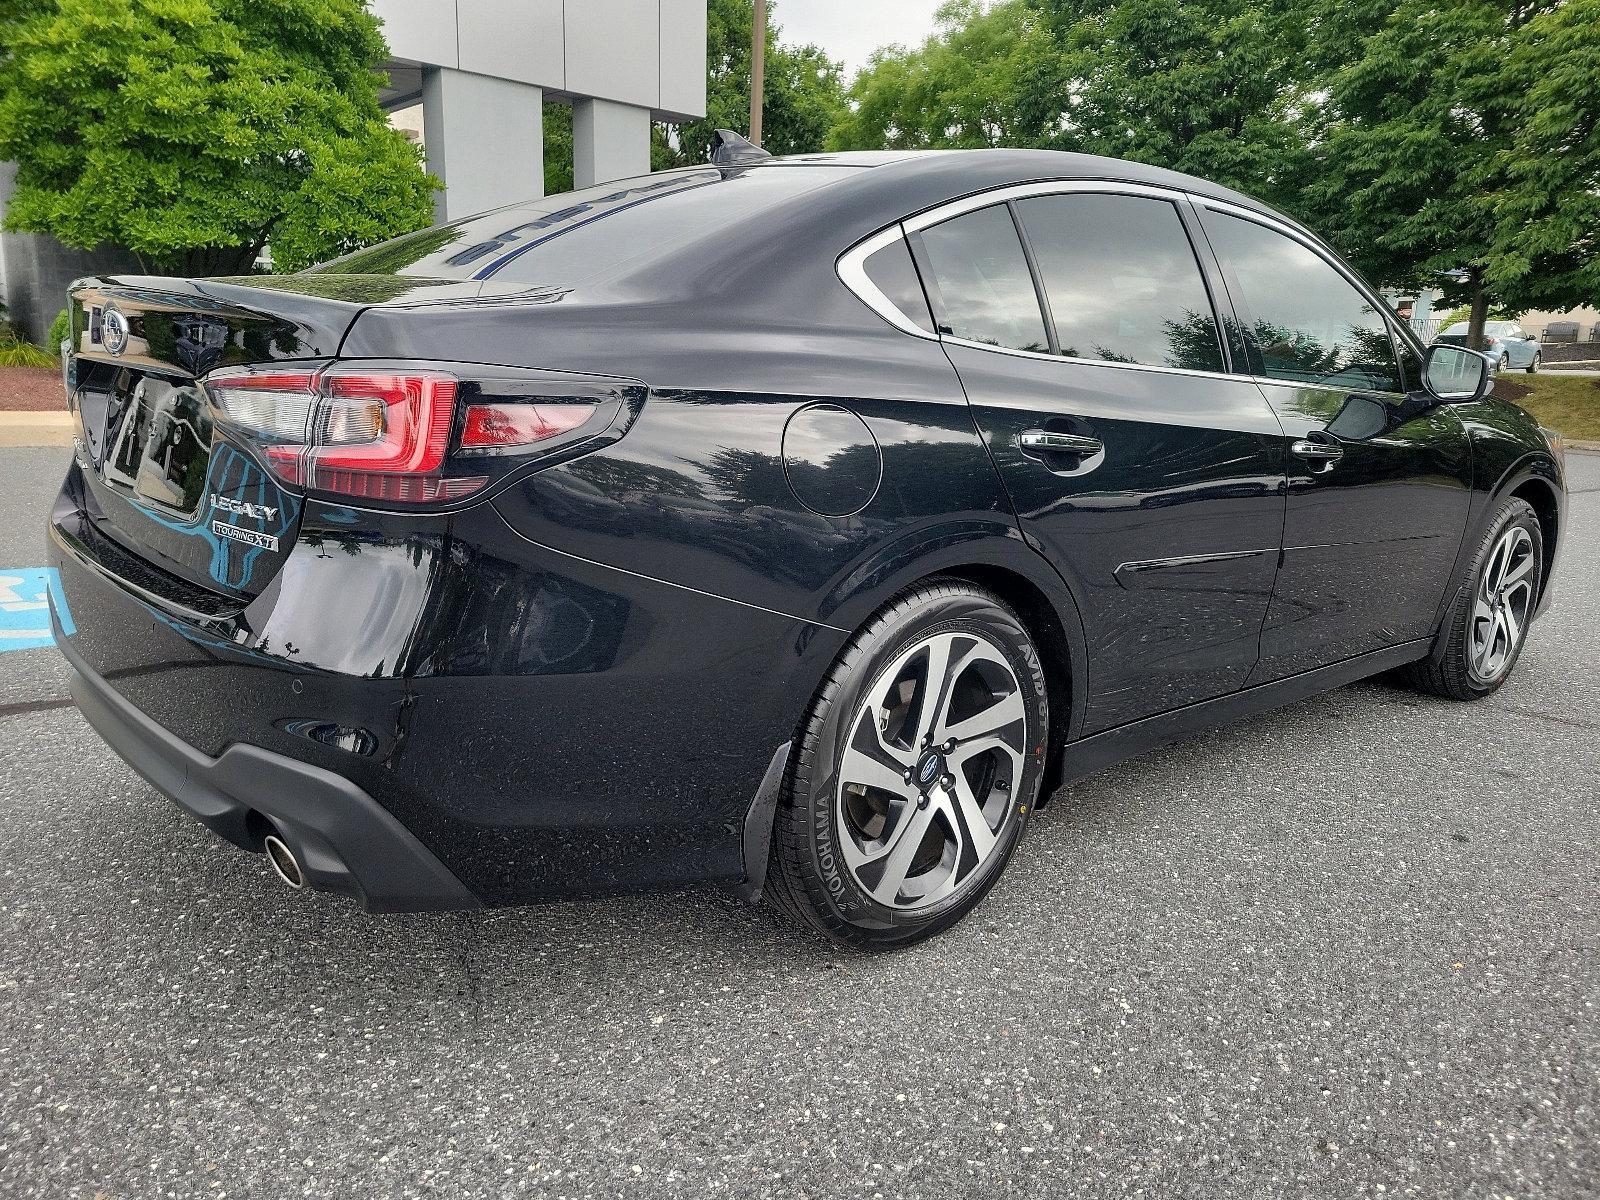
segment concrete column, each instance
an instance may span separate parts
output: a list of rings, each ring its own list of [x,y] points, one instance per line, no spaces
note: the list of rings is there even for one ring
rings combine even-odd
[[[650,169],[650,111],[645,108],[597,99],[584,99],[573,103],[574,185],[580,189],[622,178],[646,174]]]
[[[446,190],[435,195],[435,218],[439,221],[452,220],[543,196],[543,90],[528,84],[445,68],[426,68],[423,73],[423,132],[428,169],[446,182]]]

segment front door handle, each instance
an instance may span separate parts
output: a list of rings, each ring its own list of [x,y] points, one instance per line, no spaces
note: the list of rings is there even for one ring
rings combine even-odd
[[[1104,444],[1097,438],[1076,434],[1037,430],[1030,430],[1020,434],[1018,440],[1022,450],[1037,454],[1050,453],[1085,458],[1093,457],[1103,452]]]
[[[1312,464],[1314,469],[1328,470],[1344,456],[1344,450],[1337,443],[1302,439],[1291,442],[1290,453]]]

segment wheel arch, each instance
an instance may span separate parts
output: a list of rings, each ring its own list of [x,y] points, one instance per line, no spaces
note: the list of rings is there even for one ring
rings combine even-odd
[[[1063,579],[1043,557],[1010,531],[962,539],[930,538],[922,553],[908,556],[904,546],[895,547],[889,559],[851,571],[851,578],[872,578],[872,586],[855,589],[830,608],[829,622],[835,629],[848,629],[852,639],[884,605],[906,590],[936,578],[958,578],[991,591],[1019,615],[1038,646],[1050,693],[1052,753],[1047,761],[1040,793],[1042,807],[1062,779],[1065,747],[1078,736],[1087,690],[1087,647],[1078,602]],[[755,900],[763,889],[779,791],[793,741],[792,736],[777,748],[762,784],[747,814],[743,831],[744,883],[732,889],[743,898]],[[800,721],[804,719],[833,662],[831,656],[811,682]]]
[[[1436,619],[1433,648],[1428,658],[1436,662],[1447,644],[1449,618],[1462,591],[1467,586],[1473,551],[1492,516],[1507,498],[1520,498],[1531,505],[1539,521],[1544,553],[1536,615],[1547,597],[1564,519],[1562,473],[1550,455],[1530,452],[1522,455],[1501,470],[1494,484],[1478,491],[1464,530],[1450,584],[1441,600]]]
[[[1540,591],[1535,604],[1542,604],[1553,570],[1562,523],[1561,505],[1555,487],[1541,475],[1529,473],[1512,486],[1504,495],[1524,499],[1534,510],[1540,526],[1543,554],[1540,576]]]

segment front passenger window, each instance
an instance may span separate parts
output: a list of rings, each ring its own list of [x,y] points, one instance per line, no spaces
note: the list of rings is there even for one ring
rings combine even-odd
[[[1039,300],[1010,209],[1001,204],[968,213],[923,230],[920,236],[932,273],[943,325],[940,331],[955,337],[993,346],[1048,354],[1049,344]]]
[[[1254,373],[1268,378],[1356,389],[1399,393],[1404,391],[1389,329],[1381,313],[1332,265],[1301,243],[1253,221],[1207,210],[1205,214],[1206,233],[1243,295],[1233,297],[1243,320]]]

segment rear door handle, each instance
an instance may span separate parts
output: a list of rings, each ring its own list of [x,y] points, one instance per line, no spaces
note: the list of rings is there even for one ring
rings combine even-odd
[[[1320,465],[1326,470],[1345,455],[1341,446],[1331,442],[1307,440],[1302,439],[1291,442],[1290,453],[1297,457]]]
[[[1030,430],[1020,434],[1018,440],[1022,450],[1037,454],[1051,453],[1086,458],[1101,454],[1105,445],[1097,438],[1075,434],[1037,430]]]

